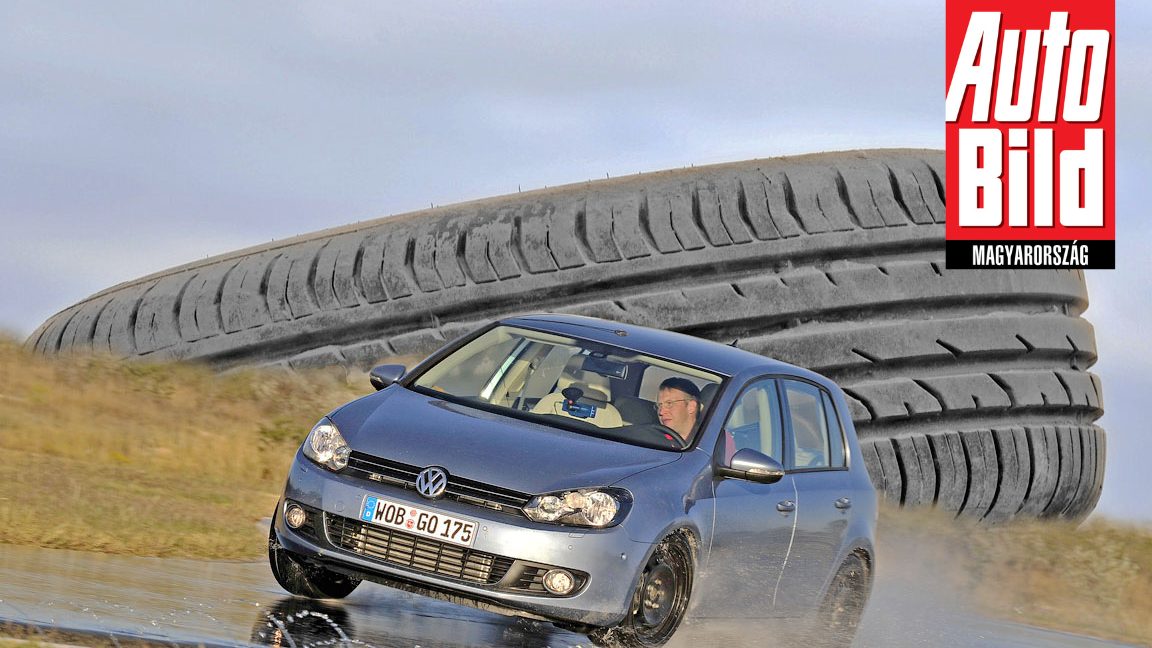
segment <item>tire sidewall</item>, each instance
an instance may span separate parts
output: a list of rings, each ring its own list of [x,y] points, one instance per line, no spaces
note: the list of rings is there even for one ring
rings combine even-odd
[[[817,622],[812,630],[822,640],[821,644],[833,648],[844,648],[851,646],[862,618],[871,591],[872,577],[870,563],[862,556],[852,552],[843,562],[833,578],[817,615]]]

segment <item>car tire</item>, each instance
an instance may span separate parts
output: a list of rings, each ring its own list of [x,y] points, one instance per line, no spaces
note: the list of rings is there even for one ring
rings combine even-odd
[[[187,264],[102,291],[48,319],[27,341],[40,353],[93,351],[152,360],[192,359],[224,369],[244,365],[368,367],[387,358],[416,358],[494,318],[529,311],[557,311],[673,330],[736,346],[821,372],[844,387],[871,478],[888,500],[901,505],[930,505],[978,518],[1051,517],[1081,520],[1095,507],[1104,478],[1105,433],[1095,422],[1103,414],[1100,381],[1087,370],[1097,359],[1093,326],[1081,316],[1088,304],[1084,275],[1080,270],[946,270],[945,263],[944,155],[940,151],[884,150],[819,154],[665,171],[517,194],[353,224]]]
[[[872,581],[870,564],[863,556],[854,553],[849,555],[839,568],[831,583],[818,614],[818,621],[813,638],[817,644],[829,648],[847,648],[852,645],[856,633],[870,594]]]
[[[286,592],[295,595],[318,599],[338,599],[345,598],[354,591],[361,581],[316,565],[308,564],[293,553],[282,547],[277,540],[274,528],[269,532],[268,551],[269,564],[275,579]]]
[[[692,591],[695,568],[694,553],[683,537],[673,536],[660,543],[650,558],[639,580],[633,595],[629,612],[618,626],[606,628],[597,628],[587,634],[595,645],[616,648],[652,648],[664,645],[672,636],[685,616]]]

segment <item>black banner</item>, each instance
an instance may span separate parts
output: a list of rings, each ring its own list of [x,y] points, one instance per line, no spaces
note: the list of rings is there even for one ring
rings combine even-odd
[[[946,245],[946,268],[954,269],[1115,269],[1115,240],[1059,241],[1045,241],[947,240]]]

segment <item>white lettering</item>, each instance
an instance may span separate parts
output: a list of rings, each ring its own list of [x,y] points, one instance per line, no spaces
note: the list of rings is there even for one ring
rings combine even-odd
[[[1047,30],[1025,30],[1021,48],[1021,30],[1004,30],[998,58],[997,53],[1001,16],[1000,12],[974,12],[971,16],[946,96],[946,121],[953,122],[957,120],[969,87],[973,87],[971,121],[988,122],[993,86],[996,90],[995,119],[1002,123],[1026,122],[1032,118],[1041,45],[1045,53],[1037,117],[1042,122],[1056,122],[1060,100],[1065,50],[1069,50],[1069,69],[1063,97],[1063,120],[1071,122],[1094,122],[1100,117],[1109,54],[1110,34],[1107,30],[1067,30],[1068,12],[1052,12]]]
[[[1053,226],[1053,180],[1054,176],[1053,133],[1052,129],[1035,129],[1033,141],[1033,218],[1035,226],[1049,227]]]
[[[1093,122],[1099,119],[1102,105],[1110,39],[1110,33],[1105,30],[1077,30],[1073,36],[1069,59],[1069,68],[1063,108],[1063,117],[1066,122]],[[1084,90],[1084,80],[1089,49],[1092,49],[1091,68],[1088,72],[1088,85],[1086,94]],[[1081,103],[1082,95],[1085,101]]]
[[[972,266],[977,267],[1087,267],[1089,263],[1089,249],[1087,245],[1073,241],[1069,243],[1029,244],[1018,243],[1010,244],[976,244],[972,246]]]
[[[1044,35],[1043,40],[1045,60],[1040,100],[1039,120],[1049,122],[1055,121],[1058,96],[1063,64],[1063,53],[1069,42],[1069,33],[1067,29],[1068,12],[1053,12],[1050,16],[1050,24]]]
[[[1029,226],[1028,201],[1028,152],[1026,148],[1028,144],[1028,130],[1023,128],[1014,128],[1009,130],[1008,175],[1008,213],[1009,227],[1025,227]],[[1021,147],[1025,150],[1010,150]]]
[[[1060,153],[1060,224],[1069,227],[1102,227],[1104,223],[1104,184],[1103,129],[1084,129],[1085,145],[1083,150],[1066,150]],[[1080,188],[1080,174],[1082,170],[1084,175],[1083,194]],[[1080,206],[1082,197],[1084,206]]]
[[[1024,48],[1020,61],[1020,79],[1015,80],[1016,72],[1017,51],[1020,35],[1019,30],[1005,30],[1002,46],[996,96],[995,119],[1001,122],[1025,122],[1031,120],[1039,56],[1041,31],[1037,30],[1028,30],[1025,35]],[[1018,95],[1013,104],[1013,92],[1018,86]]]
[[[1002,186],[1001,182],[1002,168],[1002,137],[1000,131],[995,129],[959,129],[959,226],[964,227],[996,227],[1002,224]],[[979,156],[983,153],[983,166],[979,165]],[[981,188],[983,192],[983,206],[980,202]]]
[[[976,122],[987,122],[995,71],[997,42],[999,34],[1000,12],[974,12],[971,17],[946,97],[946,120],[952,122],[956,121],[968,86],[974,86],[972,120]]]

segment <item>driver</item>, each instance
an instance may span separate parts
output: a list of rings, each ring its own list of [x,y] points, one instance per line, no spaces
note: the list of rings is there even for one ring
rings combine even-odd
[[[659,387],[656,408],[660,423],[676,432],[683,440],[687,441],[693,430],[701,409],[699,388],[689,380],[681,377],[672,377],[663,381]]]

